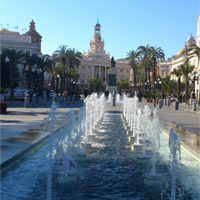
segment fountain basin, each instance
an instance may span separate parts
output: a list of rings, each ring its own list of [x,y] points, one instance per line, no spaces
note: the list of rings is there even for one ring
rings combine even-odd
[[[58,173],[58,179],[59,183],[67,183],[74,182],[78,181],[78,174],[76,173],[64,175],[61,174],[63,173]]]
[[[137,156],[137,163],[142,163],[146,164],[150,163],[151,157],[149,156],[144,156],[144,158],[141,154],[141,156]]]
[[[143,151],[143,145],[141,144],[134,144],[130,146],[132,147],[131,148],[132,150],[140,152]]]
[[[129,142],[134,143],[136,141],[136,137],[132,136],[129,137]]]
[[[90,134],[87,136],[89,140],[95,140],[96,139],[96,135],[94,134]]]
[[[133,136],[133,131],[129,130],[126,132],[126,133],[128,137]]]
[[[161,186],[163,184],[163,180],[160,174],[153,175],[149,174],[144,174],[143,177],[144,184],[150,186]]]
[[[87,149],[87,150],[92,149],[92,143],[90,142],[86,143],[81,143],[81,147]]]
[[[125,126],[125,130],[130,130],[130,126]]]
[[[86,153],[82,152],[81,153],[73,154],[74,158],[79,161],[85,160],[86,158]]]

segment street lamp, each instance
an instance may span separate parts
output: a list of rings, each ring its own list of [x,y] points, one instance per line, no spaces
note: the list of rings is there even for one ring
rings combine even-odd
[[[2,52],[0,48],[0,55],[2,55]]]
[[[56,83],[57,89],[57,96],[58,94],[58,82],[60,75],[58,73],[57,78],[57,85]]]
[[[199,76],[199,73],[198,75],[195,69],[194,71],[193,80],[192,81],[193,85],[192,98],[193,99],[195,99],[195,81],[198,80]]]
[[[9,62],[9,60],[8,55],[5,59],[5,62]]]
[[[34,93],[36,93],[36,79],[37,71],[36,73],[37,64],[35,64],[34,67],[33,66],[31,70],[34,74]]]

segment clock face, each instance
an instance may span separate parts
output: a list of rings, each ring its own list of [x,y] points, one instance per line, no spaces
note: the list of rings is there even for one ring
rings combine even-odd
[[[102,38],[98,37],[98,41],[99,40]]]

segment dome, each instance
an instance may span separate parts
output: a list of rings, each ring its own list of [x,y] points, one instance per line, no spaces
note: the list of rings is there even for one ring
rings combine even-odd
[[[177,54],[178,55],[184,54],[183,53],[184,49],[182,49],[178,51]]]
[[[188,48],[192,46],[196,45],[196,42],[193,36],[191,35],[187,40],[185,43],[185,48]]]
[[[101,28],[101,25],[97,22],[94,27],[95,28]]]

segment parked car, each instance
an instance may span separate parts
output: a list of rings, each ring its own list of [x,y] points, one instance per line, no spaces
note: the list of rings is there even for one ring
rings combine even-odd
[[[52,90],[50,92],[49,98],[55,98],[57,96],[55,92]],[[44,94],[47,95],[47,94],[46,90]]]
[[[29,96],[29,90],[17,90],[14,94],[14,99],[18,100],[16,99],[18,99],[23,101],[25,97],[31,98]]]
[[[6,89],[4,92],[5,96],[5,100],[9,100],[10,96],[10,89]],[[17,89],[15,89],[13,90],[14,94],[17,92]]]

